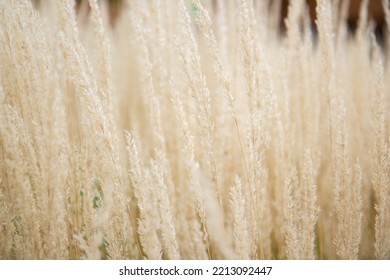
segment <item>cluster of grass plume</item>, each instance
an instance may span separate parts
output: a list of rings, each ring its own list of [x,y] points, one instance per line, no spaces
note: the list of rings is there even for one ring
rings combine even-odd
[[[318,0],[314,24],[304,0],[290,1],[287,19],[281,19],[280,1],[125,0],[116,21],[110,21],[107,2],[94,0],[82,1],[76,13],[75,1],[45,1],[35,8],[30,0],[0,1],[0,259],[390,259],[390,195],[389,66],[389,25],[378,40],[368,13],[368,1],[362,1],[357,29],[353,34],[348,30],[347,17],[348,1]],[[388,1],[383,1],[386,23],[390,23]],[[285,33],[279,27],[284,20]]]

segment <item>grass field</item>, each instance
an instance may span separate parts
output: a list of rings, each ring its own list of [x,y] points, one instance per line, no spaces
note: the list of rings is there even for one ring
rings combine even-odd
[[[28,0],[0,0],[0,259],[390,259],[390,200],[389,67],[388,60],[389,44],[388,27],[380,38],[374,34],[375,27],[368,14],[367,1],[363,1],[355,34],[348,30],[346,1],[317,0],[316,22],[312,23],[304,0],[291,1],[285,31],[280,30],[280,1],[130,0],[124,4],[113,25],[103,1],[92,0],[80,6],[76,14],[73,1],[45,1],[37,11]],[[386,5],[385,21],[390,25],[390,13]]]

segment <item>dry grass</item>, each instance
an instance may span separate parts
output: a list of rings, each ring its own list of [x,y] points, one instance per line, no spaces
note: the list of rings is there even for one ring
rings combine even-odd
[[[72,1],[49,1],[37,12],[29,0],[0,1],[0,259],[356,259],[390,259],[390,200],[389,95],[388,32],[378,46],[364,4],[355,37],[348,32],[344,13],[328,0],[318,1],[316,31],[312,28],[304,1],[292,1],[286,21],[286,35],[279,32],[278,1],[161,1],[128,1],[114,27],[108,24],[107,7],[94,0],[87,2],[76,17]],[[385,14],[390,24],[390,13]]]

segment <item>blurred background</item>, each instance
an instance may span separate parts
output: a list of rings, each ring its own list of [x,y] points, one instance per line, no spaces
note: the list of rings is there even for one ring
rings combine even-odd
[[[382,32],[385,22],[385,18],[382,0],[367,0],[369,15],[369,18],[372,20],[376,27],[377,32]],[[359,15],[360,8],[364,0],[333,0],[339,2],[339,7],[344,2],[349,2],[348,19],[348,23],[351,32],[355,31]],[[115,25],[116,18],[120,16],[122,6],[125,4],[126,0],[101,0],[108,4],[111,24]],[[254,0],[255,3],[259,1],[268,1],[270,6],[279,8],[281,17],[281,29],[284,30],[284,18],[286,18],[288,14],[288,8],[289,2],[295,0]],[[306,0],[313,24],[314,26],[316,15],[315,11],[316,5],[316,0]],[[85,6],[88,10],[88,0],[75,0],[77,10],[80,11]],[[43,5],[45,1],[39,0],[32,0],[36,7]],[[214,12],[218,10],[218,4],[219,0],[212,0]],[[387,6],[390,2],[387,0],[383,1],[383,2],[387,2]]]

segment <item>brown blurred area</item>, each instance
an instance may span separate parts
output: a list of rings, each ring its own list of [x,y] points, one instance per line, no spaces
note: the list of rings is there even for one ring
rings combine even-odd
[[[116,20],[120,15],[121,10],[122,6],[125,1],[121,0],[98,0],[98,2],[102,2],[103,1],[108,4],[108,10],[110,15],[109,20],[110,18],[110,24],[114,27]],[[78,13],[81,11],[86,12],[84,11],[89,9],[89,0],[74,0],[75,2],[76,13]],[[39,6],[44,4],[46,0],[31,0],[33,4],[36,8],[39,8]]]
[[[369,19],[373,20],[376,26],[377,31],[381,31],[384,27],[385,23],[385,19],[383,7],[381,0],[368,0],[368,13]],[[357,23],[358,22],[360,9],[363,2],[363,0],[350,0],[348,15],[347,19],[349,27],[352,32],[356,29]],[[308,5],[313,24],[316,18],[316,0],[306,0],[307,5]],[[289,2],[295,0],[282,0],[282,6],[281,10],[282,18],[287,17],[288,12],[288,8]],[[340,0],[339,2],[341,6],[342,1],[347,1],[345,0]]]
[[[368,0],[368,7],[369,17],[375,23],[377,32],[382,32],[385,25],[384,13],[382,4],[382,0]],[[359,13],[362,1],[364,0],[350,0],[349,10],[348,15],[348,25],[352,33],[356,28],[359,17]],[[110,21],[113,26],[117,18],[120,16],[121,8],[125,1],[123,0],[99,0],[108,3],[110,16]],[[316,0],[306,0],[307,5],[308,5],[313,24],[314,24],[316,17]],[[281,18],[283,19],[287,17],[288,11],[288,6],[290,2],[295,0],[282,0],[281,9]],[[84,7],[88,7],[88,0],[75,0],[76,6],[76,10],[79,11]],[[40,5],[44,4],[44,1],[40,0],[31,0],[37,8]],[[218,7],[216,0],[212,0],[213,3],[212,7]],[[347,0],[339,0],[339,4],[340,3]],[[282,21],[281,26],[282,30],[284,26]],[[253,0],[256,1],[264,1],[262,0]],[[270,0],[271,4],[273,0]],[[172,0],[165,0],[168,1]]]

